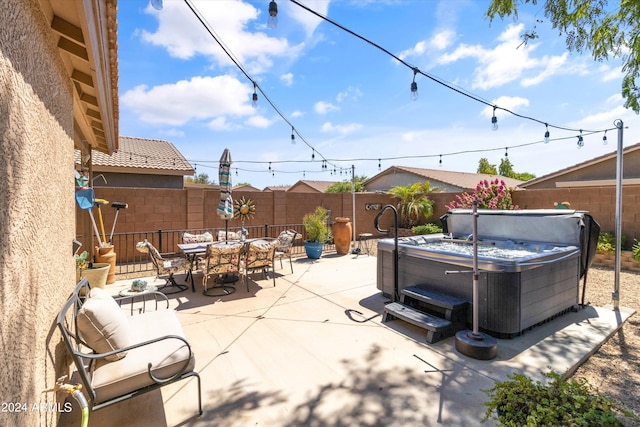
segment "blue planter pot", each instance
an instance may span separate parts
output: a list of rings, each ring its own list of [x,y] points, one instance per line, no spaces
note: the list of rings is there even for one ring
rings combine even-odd
[[[319,259],[321,256],[324,243],[322,242],[312,242],[306,241],[304,242],[305,250],[306,254],[309,259]]]

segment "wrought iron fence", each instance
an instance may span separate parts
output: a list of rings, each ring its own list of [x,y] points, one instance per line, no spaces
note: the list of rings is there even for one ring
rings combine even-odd
[[[180,253],[177,245],[182,242],[182,237],[185,232],[193,234],[212,233],[215,239],[219,230],[225,232],[224,228],[208,229],[159,230],[151,231],[120,233],[114,233],[112,243],[117,254],[116,275],[152,272],[154,268],[147,254],[138,252],[135,245],[140,241],[149,240],[162,254],[173,254],[177,257]],[[299,256],[305,253],[303,242],[306,238],[306,234],[303,224],[266,225],[260,226],[246,226],[245,228],[248,232],[248,238],[258,238],[265,237],[276,238],[283,230],[294,229],[302,238],[296,240],[292,249],[292,256]],[[324,244],[323,252],[335,250],[335,244],[331,241]],[[240,227],[228,227],[229,232],[240,232]],[[93,244],[97,246],[97,239]]]

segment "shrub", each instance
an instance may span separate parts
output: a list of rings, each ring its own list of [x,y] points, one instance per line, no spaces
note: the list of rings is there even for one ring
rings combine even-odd
[[[615,252],[616,248],[616,241],[615,234],[611,232],[603,232],[598,236],[597,251],[599,253],[608,253]],[[621,238],[621,245],[624,246],[626,242],[626,236],[622,235]]]
[[[632,248],[632,258],[637,261],[640,262],[640,242],[634,239],[635,243]]]
[[[519,209],[519,206],[513,204],[512,197],[512,189],[506,186],[505,182],[497,179],[490,181],[485,180],[480,182],[476,187],[473,193],[466,192],[455,197],[457,199],[446,205],[447,209],[462,208],[471,208],[473,205],[473,201],[477,201],[479,209],[496,209],[510,210]]]
[[[307,240],[311,242],[327,242],[331,237],[331,232],[327,224],[327,216],[328,212],[325,208],[318,206],[313,213],[308,213],[303,216],[303,223],[307,236]]]
[[[583,378],[564,380],[560,374],[551,371],[543,374],[548,380],[546,385],[539,381],[535,382],[525,375],[520,373],[515,373],[508,375],[509,380],[495,383],[491,389],[482,391],[488,394],[490,400],[484,404],[488,409],[482,422],[492,419],[499,421],[497,425],[512,426],[623,426],[618,417],[627,417],[637,419],[632,413],[619,407],[609,398],[599,392]]]
[[[413,227],[411,230],[414,235],[418,235],[433,234],[442,233],[442,228],[436,224],[432,223],[428,223],[423,225]]]

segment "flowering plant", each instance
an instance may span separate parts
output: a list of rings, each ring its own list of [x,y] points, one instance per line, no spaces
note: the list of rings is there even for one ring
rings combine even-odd
[[[457,199],[446,205],[446,209],[463,208],[471,208],[474,201],[477,201],[479,209],[491,209],[514,210],[520,208],[512,202],[512,189],[507,187],[503,180],[496,179],[492,181],[484,180],[477,185],[473,193],[466,192],[456,196]]]

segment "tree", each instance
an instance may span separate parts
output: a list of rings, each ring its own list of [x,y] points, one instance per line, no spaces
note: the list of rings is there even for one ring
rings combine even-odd
[[[483,174],[496,175],[498,174],[498,172],[495,164],[490,164],[487,158],[482,158],[479,160],[479,164],[477,169],[477,173]]]
[[[427,197],[431,193],[438,190],[435,188],[431,188],[429,180],[424,182],[419,182],[406,186],[400,186],[394,187],[388,190],[388,194],[398,199],[397,208],[401,223],[400,227],[410,228],[418,224],[423,218],[426,220],[433,214],[433,201]]]
[[[513,166],[508,158],[503,158],[499,167],[499,173],[501,176],[516,179],[523,181],[527,181],[536,177],[535,175],[527,172],[518,173],[513,170]]]
[[[607,4],[606,0],[545,0],[544,5],[544,16],[550,21],[553,28],[559,30],[560,35],[564,35],[567,48],[570,52],[579,52],[590,51],[594,60],[601,61],[621,57],[623,64],[622,70],[625,74],[622,83],[622,95],[625,100],[625,106],[640,114],[640,89],[637,83],[640,73],[640,0],[626,0],[618,2],[610,10],[606,9]],[[518,20],[518,7],[524,3],[537,4],[537,0],[492,0],[485,15],[492,21],[496,16],[502,19],[508,15]],[[522,35],[524,44],[539,37],[535,27]]]
[[[335,193],[352,192],[352,184],[351,180],[345,180],[333,184],[325,190],[325,193]],[[363,183],[369,178],[364,175],[355,175],[355,192],[364,192],[365,190]]]
[[[204,173],[199,173],[201,174],[198,174],[193,177],[187,177],[184,181],[199,184],[207,184],[211,185],[215,184],[215,181],[211,180],[210,182],[208,174]]]

